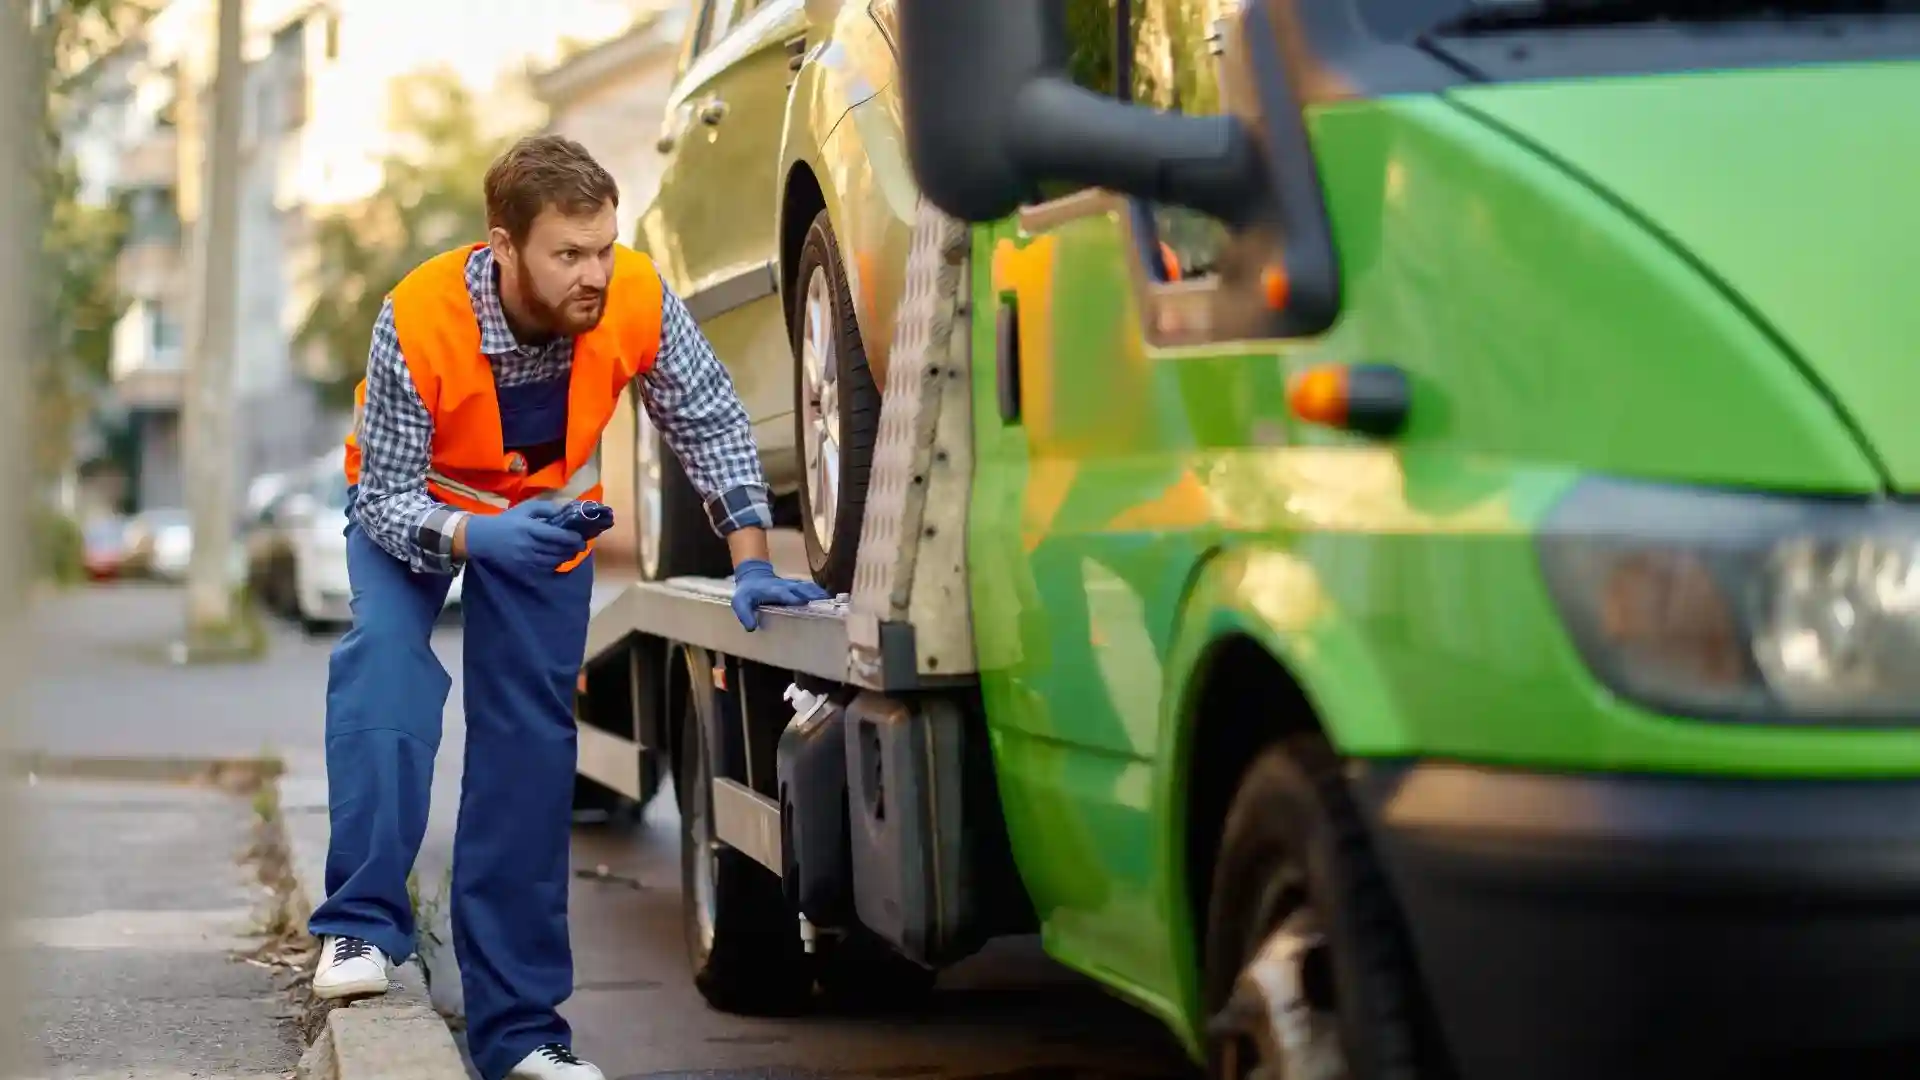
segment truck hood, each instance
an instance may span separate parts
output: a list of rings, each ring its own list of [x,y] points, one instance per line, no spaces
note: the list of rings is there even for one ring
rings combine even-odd
[[[1538,148],[1638,215],[1714,278],[1769,330],[1824,389],[1898,492],[1920,491],[1920,194],[1914,194],[1920,156],[1920,63],[1900,63],[1757,70],[1468,88],[1452,94],[1454,101]]]

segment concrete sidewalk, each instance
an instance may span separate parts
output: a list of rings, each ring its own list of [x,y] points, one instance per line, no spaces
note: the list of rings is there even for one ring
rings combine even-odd
[[[22,792],[22,837],[34,859],[21,937],[32,987],[24,1020],[29,1043],[28,1076],[58,1078],[281,1080],[293,1071],[303,1049],[289,1007],[271,971],[238,958],[258,943],[249,936],[266,909],[267,891],[242,859],[250,845],[255,814],[249,799],[199,787],[42,779]]]

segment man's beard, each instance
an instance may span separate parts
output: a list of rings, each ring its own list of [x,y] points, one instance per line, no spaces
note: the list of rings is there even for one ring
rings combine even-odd
[[[548,303],[527,281],[519,280],[514,283],[522,308],[542,332],[558,336],[577,336],[593,330],[604,316],[606,295],[603,290],[592,293],[574,293],[558,304]]]

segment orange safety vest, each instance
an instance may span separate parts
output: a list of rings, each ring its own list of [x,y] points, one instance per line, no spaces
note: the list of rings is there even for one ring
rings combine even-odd
[[[480,244],[437,255],[410,272],[389,294],[399,343],[414,385],[434,422],[428,492],[441,502],[472,513],[495,514],[534,497],[560,502],[601,499],[600,444],[603,432],[628,384],[653,367],[660,339],[661,281],[649,257],[618,244],[603,317],[596,328],[575,338],[570,377],[565,456],[528,475],[526,460],[503,446],[501,413],[491,365],[480,349],[481,334],[465,279],[467,261]],[[355,390],[355,424],[345,441],[345,475],[349,486],[359,483],[362,459],[357,437],[367,393],[364,378]],[[559,569],[568,570],[585,558],[585,552]]]

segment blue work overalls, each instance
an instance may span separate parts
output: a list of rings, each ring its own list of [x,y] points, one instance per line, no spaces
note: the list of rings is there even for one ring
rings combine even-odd
[[[510,573],[469,563],[463,589],[466,747],[454,852],[451,907],[455,952],[464,991],[470,1052],[484,1080],[500,1080],[525,1056],[543,1043],[570,1043],[570,1027],[556,1010],[572,991],[573,972],[567,921],[571,811],[577,761],[573,693],[585,646],[593,573],[592,556],[565,574],[546,569]],[[406,883],[426,829],[432,772],[450,680],[428,642],[452,578],[413,572],[350,523],[347,533],[353,624],[332,653],[327,696],[326,743],[332,833],[325,872],[328,897],[310,919],[310,933],[366,939],[398,962],[414,954],[416,931]],[[569,380],[499,389],[504,450],[522,452],[532,473],[565,445]]]

